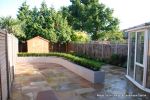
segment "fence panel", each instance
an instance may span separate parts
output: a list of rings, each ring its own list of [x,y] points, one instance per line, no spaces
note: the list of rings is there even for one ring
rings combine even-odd
[[[104,57],[104,59],[109,58],[113,55],[111,54],[115,54],[127,56],[128,48],[127,44],[110,44],[106,43],[108,44],[104,43],[106,44],[100,43],[84,43],[86,44],[80,43],[70,43],[69,46],[69,51],[73,51],[80,54],[84,54],[93,58],[103,59]]]
[[[7,92],[8,94],[7,85],[7,67],[6,69],[7,63],[7,59],[6,61],[7,57],[7,54],[6,56],[7,52],[7,48],[6,45],[7,43],[6,38],[7,36],[5,32],[0,31],[0,74],[1,72],[0,77],[1,82],[0,86],[1,96],[1,100],[7,100]]]
[[[7,40],[8,44],[7,42],[8,46],[7,44],[8,48],[8,59],[9,73],[9,86],[11,89],[11,83],[13,82],[14,76],[14,67],[16,62],[18,49],[18,39],[12,35],[10,34],[8,34],[7,37],[9,38]]]
[[[8,34],[5,32],[0,30],[0,99],[3,100],[7,100],[9,98],[11,89],[11,85],[13,81],[13,77],[14,67],[16,61],[18,49],[18,42],[17,38],[16,38],[12,35]]]

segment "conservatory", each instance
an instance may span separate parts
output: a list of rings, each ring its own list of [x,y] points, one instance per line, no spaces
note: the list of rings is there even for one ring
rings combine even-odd
[[[143,90],[147,92],[150,92],[150,21],[149,23],[145,23],[141,25],[140,25],[127,29],[123,30],[128,34],[128,54],[127,73],[126,77],[138,87]]]

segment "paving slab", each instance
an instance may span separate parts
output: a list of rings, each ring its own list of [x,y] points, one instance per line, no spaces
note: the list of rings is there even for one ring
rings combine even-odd
[[[42,91],[37,94],[37,96],[36,100],[58,100],[57,96],[55,94],[52,90],[47,90],[49,91]]]
[[[88,93],[93,92],[96,90],[92,88],[81,88],[83,89],[79,89],[75,90],[75,93],[79,95]]]
[[[15,69],[15,79],[12,92],[12,100],[36,100],[38,94],[44,91],[49,91],[49,90],[53,91],[58,98],[58,100],[149,100],[150,96],[150,94],[140,90],[136,86],[126,79],[125,75],[126,73],[126,69],[124,68],[119,67],[110,65],[106,65],[106,66],[101,68],[106,72],[105,80],[104,84],[93,84],[88,81],[84,79],[60,65],[53,63],[18,63]],[[142,97],[138,96],[136,97],[130,96],[125,96],[128,94],[144,94],[147,95]],[[122,96],[117,96],[115,95],[119,94]]]

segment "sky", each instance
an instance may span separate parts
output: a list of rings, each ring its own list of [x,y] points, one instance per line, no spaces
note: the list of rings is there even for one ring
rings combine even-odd
[[[114,11],[114,12],[113,16],[117,17],[120,21],[120,29],[124,29],[137,25],[147,22],[150,22],[150,0],[99,0],[99,2],[104,4],[108,7],[113,9]],[[11,17],[16,18],[16,16],[18,9],[25,0],[0,0],[0,17],[3,16],[13,16]],[[70,5],[70,0],[45,0],[45,1],[49,7],[53,7],[58,10],[63,6],[67,6]],[[43,0],[26,0],[27,2],[27,4],[29,4],[31,8],[35,7],[40,7],[40,5]]]

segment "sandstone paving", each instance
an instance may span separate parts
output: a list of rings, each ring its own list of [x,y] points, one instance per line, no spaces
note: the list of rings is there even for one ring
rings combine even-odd
[[[59,100],[149,100],[150,96],[150,94],[144,92],[139,89],[129,81],[127,80],[125,76],[126,72],[126,68],[116,67],[118,66],[107,65],[100,70],[104,70],[106,73],[105,78],[105,82],[102,84],[93,84],[74,73],[70,71],[62,66],[54,63],[17,63],[17,65],[15,68],[15,79],[13,84],[11,100],[37,100],[37,96],[39,93],[43,93],[45,91],[53,91]],[[128,94],[145,94],[146,96],[142,97],[138,96],[136,97],[128,96],[124,96]]]

